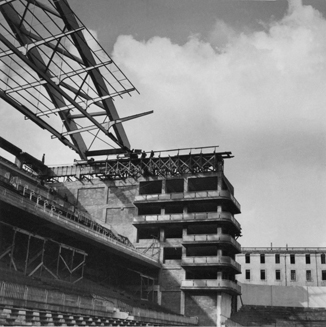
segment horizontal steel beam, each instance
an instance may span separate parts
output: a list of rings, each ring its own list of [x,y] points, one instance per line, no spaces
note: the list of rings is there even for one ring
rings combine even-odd
[[[84,29],[84,27],[80,27],[80,28],[70,31],[66,32],[53,36],[37,41],[33,43],[29,43],[23,46],[16,48],[19,51],[24,55],[26,56],[29,51],[34,48],[44,44],[58,39],[71,34],[75,33]],[[5,51],[0,53],[0,58],[16,53],[14,51],[9,49],[10,50]]]
[[[106,130],[108,132],[110,128],[117,124],[119,124],[125,121],[131,120],[137,118],[153,113],[153,111],[149,111],[147,112],[130,116],[111,121],[104,123],[101,124]],[[70,135],[87,131],[96,129],[99,127],[92,125],[87,127],[86,127],[75,130],[65,132],[61,134],[63,136]]]

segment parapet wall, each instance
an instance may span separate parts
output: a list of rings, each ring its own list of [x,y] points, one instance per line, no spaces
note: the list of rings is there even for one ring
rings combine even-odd
[[[294,286],[279,286],[263,285],[245,284],[241,284],[242,293],[241,297],[242,301],[239,301],[239,305],[253,305],[272,306],[295,307],[315,308],[326,307],[326,287]]]

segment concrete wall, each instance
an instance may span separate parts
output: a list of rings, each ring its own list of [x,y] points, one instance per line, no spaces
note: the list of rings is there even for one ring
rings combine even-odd
[[[185,294],[185,316],[197,316],[199,320],[199,326],[216,326],[217,308],[217,296],[215,292],[205,293],[189,292]]]
[[[242,292],[242,303],[245,305],[254,305],[277,306],[281,306],[304,307],[311,308],[326,307],[326,287],[294,286],[282,286],[245,284],[241,284]],[[241,301],[239,301],[239,305],[241,306]]]
[[[94,219],[102,223],[112,226],[116,232],[124,236],[128,237],[131,242],[136,242],[136,229],[132,224],[134,215],[137,215],[137,210],[133,203],[135,196],[138,191],[138,183],[131,179],[112,181],[102,181],[94,178],[90,183],[85,181],[81,182],[78,181],[53,184],[61,195],[67,195],[69,201],[79,206],[89,213],[92,217]]]
[[[181,282],[184,278],[185,272],[181,267],[174,266],[176,267],[167,267],[162,269],[160,273],[160,285],[162,300],[162,305],[176,313],[180,313],[181,290],[180,289]]]

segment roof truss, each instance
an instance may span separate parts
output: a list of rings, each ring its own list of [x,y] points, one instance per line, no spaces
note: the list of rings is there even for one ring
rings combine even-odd
[[[90,153],[94,155],[102,155],[106,153],[130,152],[130,144],[121,122],[142,116],[151,112],[120,118],[114,104],[114,98],[129,94],[136,90],[134,86],[99,44],[96,39],[78,19],[65,0],[1,0],[0,7],[0,97],[22,113],[26,117],[51,133],[53,138],[57,138],[63,143],[78,153],[81,159],[87,159]]]

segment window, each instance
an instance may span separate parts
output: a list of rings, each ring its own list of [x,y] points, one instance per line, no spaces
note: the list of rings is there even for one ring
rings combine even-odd
[[[296,281],[296,271],[295,270],[291,270],[291,273],[290,277],[291,281]]]
[[[322,280],[325,281],[326,279],[326,270],[322,270]]]
[[[310,254],[306,254],[305,256],[306,264],[310,264]]]
[[[278,264],[280,263],[280,254],[275,254],[275,263]]]
[[[189,178],[188,181],[188,191],[191,192],[195,192],[213,190],[217,190],[217,177],[205,177],[203,178]]]
[[[265,270],[261,270],[260,273],[260,278],[261,280],[265,280],[266,278]]]
[[[250,254],[248,253],[246,253],[245,258],[245,263],[250,263]]]
[[[158,194],[162,193],[162,181],[160,180],[156,180],[158,181],[148,181],[140,182],[139,187],[139,193],[140,195],[149,194]]]
[[[326,262],[326,258],[325,254],[321,254],[321,264],[325,264]]]
[[[281,279],[281,275],[280,270],[276,270],[275,273],[275,278],[276,280],[280,280]]]
[[[291,264],[295,264],[295,256],[296,255],[292,254],[290,256],[290,262]]]
[[[167,179],[166,182],[166,193],[174,193],[183,192],[184,190],[184,180],[182,179]]]
[[[245,276],[246,280],[250,280],[250,270],[246,270],[245,272]]]
[[[260,263],[263,264],[265,263],[265,254],[260,254]]]
[[[306,281],[312,281],[312,279],[311,270],[306,270]]]
[[[164,263],[168,263],[171,260],[181,260],[182,256],[182,248],[180,247],[175,247],[177,248],[171,247],[164,247],[164,253],[163,251],[164,259]]]

